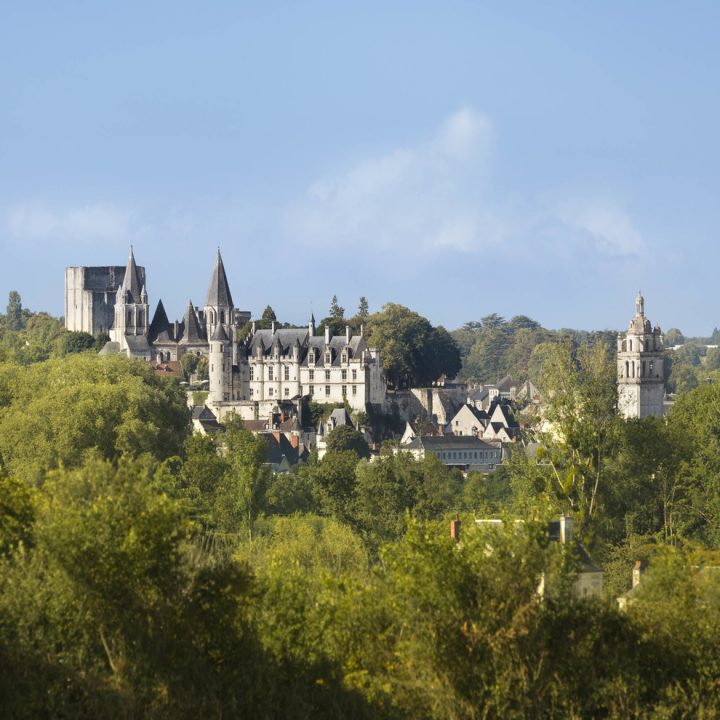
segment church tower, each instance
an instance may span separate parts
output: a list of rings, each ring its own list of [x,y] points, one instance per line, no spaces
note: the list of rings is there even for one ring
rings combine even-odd
[[[123,281],[117,291],[114,311],[115,315],[113,327],[110,332],[112,341],[119,342],[124,349],[127,336],[147,336],[149,324],[149,312],[148,299],[145,286],[140,286],[138,270],[135,262],[132,245]]]
[[[233,315],[234,307],[221,255],[218,247],[216,262],[209,286],[204,309],[204,314],[208,339],[212,337],[218,325],[223,325],[226,332],[230,332],[233,324]]]
[[[635,315],[629,324],[627,334],[618,336],[617,356],[618,361],[617,373],[618,377],[618,411],[623,418],[643,418],[649,416],[661,417],[663,413],[664,383],[663,336],[659,326],[652,327],[644,312],[644,297],[638,292],[635,307]]]

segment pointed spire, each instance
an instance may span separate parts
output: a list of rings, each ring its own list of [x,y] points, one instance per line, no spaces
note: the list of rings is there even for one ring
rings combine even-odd
[[[146,289],[144,284],[142,288],[140,295],[140,300],[142,304],[147,304],[148,297],[147,294]]]
[[[137,302],[140,297],[140,286],[136,264],[133,252],[133,248],[131,244],[128,261],[122,285],[123,291],[129,292],[130,298],[130,302]]]
[[[161,334],[165,333],[169,341],[171,333],[171,327],[162,300],[159,300],[149,328],[148,335],[149,341],[154,342]]]
[[[218,248],[215,266],[212,274],[205,304],[206,307],[223,308],[232,308],[234,307],[226,275],[219,247]]]
[[[182,342],[186,344],[201,341],[203,340],[203,333],[198,320],[192,301],[189,300],[184,319],[184,334],[182,340]]]

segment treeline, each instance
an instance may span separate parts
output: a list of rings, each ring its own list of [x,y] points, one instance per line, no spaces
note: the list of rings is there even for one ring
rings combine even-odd
[[[401,453],[369,461],[361,436],[348,428],[330,434],[326,456],[282,477],[270,474],[263,442],[233,421],[216,437],[190,435],[184,395],[174,383],[154,377],[143,363],[82,353],[29,366],[0,365],[0,717],[128,718],[241,717],[293,718],[662,717],[717,716],[719,575],[695,570],[713,563],[720,539],[720,458],[713,438],[719,423],[720,391],[708,385],[680,399],[668,421],[620,422],[614,412],[614,365],[600,342],[590,346],[553,345],[545,355],[540,382],[553,399],[547,411],[556,429],[529,452],[518,446],[506,468],[491,475],[461,476],[430,457],[420,463]],[[544,521],[572,510],[579,534],[607,568],[608,600],[576,599],[571,591],[577,561],[546,538]],[[626,613],[619,612],[613,596],[628,589],[632,563],[649,558],[649,568]],[[499,514],[507,518],[504,530],[480,529],[473,518]],[[457,511],[462,519],[461,543],[450,539],[447,522]],[[548,591],[543,600],[536,593],[541,576]]]
[[[604,342],[614,351],[617,334],[611,331],[597,331],[591,332],[568,329],[550,330],[541,327],[539,323],[526,316],[516,316],[508,320],[496,314],[491,314],[478,321],[467,322],[462,328],[452,331],[451,335],[460,350],[462,366],[457,379],[478,382],[495,383],[508,374],[520,382],[528,378],[536,381],[540,374],[544,355],[549,345],[570,341],[575,346]]]

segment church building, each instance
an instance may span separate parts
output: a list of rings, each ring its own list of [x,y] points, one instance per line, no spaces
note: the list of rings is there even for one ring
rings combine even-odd
[[[209,388],[208,405],[214,409],[219,419],[232,412],[247,420],[295,415],[304,395],[319,403],[348,403],[353,409],[364,411],[368,404],[383,405],[386,386],[378,351],[368,347],[362,328],[355,336],[347,326],[343,335],[333,337],[327,327],[324,334],[316,335],[315,319],[311,317],[307,327],[288,329],[256,329],[248,311],[238,310],[234,305],[221,254],[218,250],[204,306],[201,310],[189,301],[182,320],[170,323],[161,299],[150,322],[144,268],[137,267],[132,248],[126,268],[66,268],[66,329],[109,333],[111,339],[102,350],[101,354],[120,353],[133,357],[162,362],[178,361],[187,353],[209,357]]]
[[[635,315],[630,322],[626,335],[618,335],[617,348],[617,359],[618,411],[623,418],[643,418],[649,416],[661,417],[663,413],[664,386],[663,336],[659,325],[652,327],[650,320],[644,316],[644,297],[638,292],[635,307]]]

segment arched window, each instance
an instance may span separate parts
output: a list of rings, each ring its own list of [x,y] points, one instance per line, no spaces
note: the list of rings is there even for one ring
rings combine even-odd
[[[224,311],[221,310],[220,313],[220,324],[225,324],[225,318]]]
[[[625,377],[628,378],[630,377],[629,362],[630,361],[626,361],[625,364]]]
[[[629,351],[632,351],[633,349],[632,345],[632,341],[630,338],[629,343]]]

